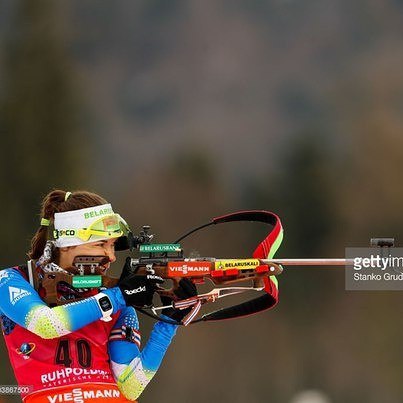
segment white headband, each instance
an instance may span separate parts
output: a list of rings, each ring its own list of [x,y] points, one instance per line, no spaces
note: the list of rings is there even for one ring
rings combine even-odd
[[[59,231],[64,230],[76,230],[90,227],[94,222],[107,215],[114,214],[111,204],[105,204],[92,207],[64,212],[54,214],[54,228]],[[90,240],[84,241],[77,237],[72,236],[66,237],[62,236],[57,238],[55,241],[55,247],[64,247],[80,245],[96,241],[108,239],[109,238],[96,235],[92,235]]]

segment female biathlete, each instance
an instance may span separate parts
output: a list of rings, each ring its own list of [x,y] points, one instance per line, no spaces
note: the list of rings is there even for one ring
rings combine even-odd
[[[161,322],[155,324],[145,347],[141,350],[139,324],[134,306],[151,305],[154,292],[163,279],[155,275],[136,275],[124,270],[117,286],[106,289],[93,288],[83,289],[66,286],[58,289],[59,297],[69,302],[52,308],[45,304],[33,285],[31,268],[41,275],[51,272],[76,273],[73,261],[78,256],[106,256],[105,262],[99,269],[98,274],[104,274],[115,260],[115,246],[123,244],[128,227],[125,222],[101,196],[85,191],[68,192],[54,189],[42,201],[41,225],[31,241],[30,266],[18,266],[0,271],[0,309],[2,328],[11,363],[25,403],[55,403],[120,402],[135,401],[155,374],[177,329],[177,325]],[[183,299],[196,295],[196,288],[191,282],[182,280],[177,291],[178,297]],[[186,310],[166,309],[164,315],[179,321],[187,314]]]

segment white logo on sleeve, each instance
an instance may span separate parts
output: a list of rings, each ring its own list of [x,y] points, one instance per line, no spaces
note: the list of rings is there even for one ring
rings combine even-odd
[[[10,286],[9,289],[10,301],[12,305],[15,305],[18,301],[27,296],[31,295],[31,292],[19,288],[13,287]]]
[[[10,279],[9,274],[7,271],[3,270],[1,271],[0,272],[0,287],[5,285],[9,280]]]

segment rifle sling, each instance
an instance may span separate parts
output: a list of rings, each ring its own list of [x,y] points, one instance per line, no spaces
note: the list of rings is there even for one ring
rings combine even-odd
[[[250,210],[237,212],[214,218],[210,224],[206,224],[197,228],[180,239],[182,239],[188,235],[211,224],[219,224],[223,223],[241,221],[262,222],[274,227],[258,246],[253,253],[253,258],[272,258],[281,242],[283,229],[279,218],[276,214],[262,210]],[[257,313],[270,308],[277,304],[278,298],[278,290],[273,281],[269,278],[264,278],[264,290],[265,294],[245,302],[233,306],[220,309],[204,315],[200,318],[193,321],[190,323],[197,323],[203,321],[216,321],[235,318],[242,317]]]

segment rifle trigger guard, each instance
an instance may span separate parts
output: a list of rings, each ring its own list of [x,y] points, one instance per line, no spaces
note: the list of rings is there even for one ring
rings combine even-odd
[[[155,270],[153,268],[153,263],[148,264],[146,265],[146,269],[148,273],[153,275],[154,273],[155,275]]]

